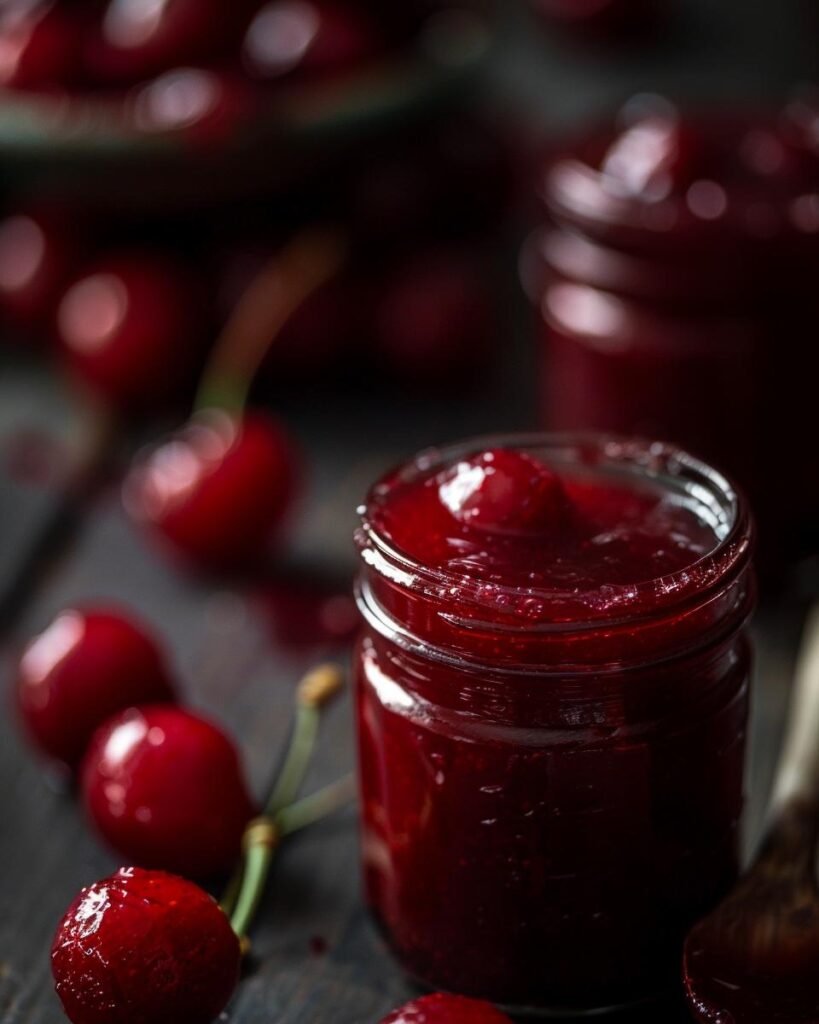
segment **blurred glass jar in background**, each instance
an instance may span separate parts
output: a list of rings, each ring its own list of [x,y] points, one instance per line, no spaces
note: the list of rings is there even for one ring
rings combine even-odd
[[[751,496],[760,524],[763,557],[770,567],[812,548],[809,532],[819,513],[819,468],[811,447],[798,442],[812,432],[812,394],[819,365],[819,352],[813,343],[819,303],[811,278],[819,264],[819,159],[811,147],[805,117],[711,115],[685,118],[659,97],[636,97],[622,110],[617,127],[592,135],[547,164],[542,184],[548,223],[527,241],[521,262],[524,286],[540,312],[543,336],[543,422],[552,430],[592,429],[657,436],[683,445],[737,476]]]

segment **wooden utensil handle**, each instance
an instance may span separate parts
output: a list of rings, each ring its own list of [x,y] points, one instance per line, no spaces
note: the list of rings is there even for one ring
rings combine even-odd
[[[811,609],[806,621],[798,658],[789,714],[789,720],[772,795],[771,813],[774,817],[785,805],[795,801],[819,805],[819,603]]]

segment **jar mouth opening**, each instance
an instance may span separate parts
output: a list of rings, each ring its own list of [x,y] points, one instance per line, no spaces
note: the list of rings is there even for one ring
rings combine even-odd
[[[575,631],[587,624],[592,628],[661,615],[693,603],[702,604],[748,567],[753,547],[753,527],[746,499],[728,477],[679,447],[663,442],[594,433],[488,435],[425,450],[376,481],[358,510],[362,523],[355,536],[362,560],[376,573],[404,590],[469,607],[471,624],[477,626],[482,608],[496,630],[499,610],[508,628]],[[631,475],[635,479],[656,481],[695,505],[698,513],[713,529],[717,540],[713,548],[674,573],[629,583],[611,583],[582,588],[526,587],[523,602],[520,586],[491,582],[446,568],[426,565],[379,533],[372,521],[372,511],[394,488],[440,470],[483,449],[505,447],[542,457],[551,467],[562,464]]]

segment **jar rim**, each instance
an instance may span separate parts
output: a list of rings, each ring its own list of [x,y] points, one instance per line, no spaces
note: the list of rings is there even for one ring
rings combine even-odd
[[[744,494],[727,476],[678,446],[669,443],[595,432],[541,433],[534,432],[485,435],[426,449],[382,476],[370,489],[364,503],[357,509],[362,521],[355,538],[363,561],[377,573],[412,592],[438,597],[456,593],[456,604],[493,613],[492,628],[499,628],[494,616],[501,607],[511,628],[581,631],[585,624],[596,630],[602,623],[614,626],[641,618],[654,618],[694,602],[700,605],[735,579],[748,567],[753,549],[753,522]],[[595,585],[586,589],[543,587],[525,588],[525,609],[520,606],[520,586],[492,583],[444,568],[428,566],[381,535],[372,523],[371,511],[393,487],[445,467],[489,447],[529,451],[536,449],[573,454],[572,465],[605,465],[625,467],[637,477],[676,484],[679,492],[694,498],[714,527],[717,543],[711,550],[673,573],[632,583]],[[567,608],[576,609],[576,618],[564,616]]]

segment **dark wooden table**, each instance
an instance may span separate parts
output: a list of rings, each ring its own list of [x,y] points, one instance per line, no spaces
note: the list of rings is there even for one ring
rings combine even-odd
[[[3,648],[0,669],[4,688],[11,686],[15,645],[73,601],[116,601],[136,609],[164,638],[190,704],[218,717],[238,739],[256,789],[262,791],[286,735],[293,684],[305,668],[320,659],[348,656],[343,645],[306,635],[275,613],[275,603],[236,587],[223,587],[182,576],[148,548],[123,515],[116,487],[110,486],[94,502],[72,549],[45,579],[35,599],[22,610],[13,635]],[[385,1012],[411,994],[369,922],[360,898],[355,815],[352,808],[292,841],[281,851],[258,922],[249,970],[226,1017],[235,1024],[375,1024]],[[85,824],[75,799],[51,789],[8,712],[0,717],[0,1019],[6,1024],[56,1024],[63,1018],[52,988],[47,952],[57,920],[79,888],[118,867],[118,859],[100,846]],[[356,504],[374,474],[420,444],[487,428],[486,413],[475,412],[475,402],[427,401],[422,416],[392,401],[356,417],[342,397],[286,410],[301,436],[312,468],[311,480],[284,557],[295,577],[303,569],[331,576],[343,593],[353,568],[351,536]],[[3,364],[0,371],[0,583],[7,578],[52,505],[54,497],[11,440],[26,426],[70,442],[77,427],[71,410],[51,385],[36,374]],[[776,748],[799,621],[799,609],[781,602],[761,618],[750,788],[750,835],[756,833]],[[354,757],[349,694],[328,713],[311,785],[328,781],[351,768]],[[662,1017],[672,1022],[681,1011],[668,1007]],[[501,427],[516,426],[513,415]],[[656,1009],[644,1019],[657,1022]],[[631,1013],[628,1024],[644,1018]]]

